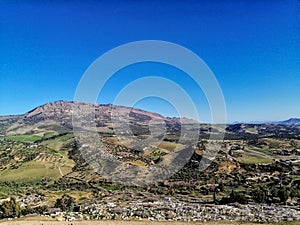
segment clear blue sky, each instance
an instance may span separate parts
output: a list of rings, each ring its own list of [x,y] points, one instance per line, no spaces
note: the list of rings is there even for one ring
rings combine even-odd
[[[229,121],[280,120],[300,116],[300,0],[283,0],[253,1],[243,0],[191,1],[174,1],[136,0],[120,1],[110,0],[94,1],[74,1],[60,0],[47,1],[30,0],[18,1],[0,0],[0,21],[1,25],[0,50],[0,115],[19,114],[50,101],[61,100],[73,100],[76,87],[85,70],[95,59],[105,52],[122,44],[133,41],[153,39],[169,41],[185,46],[200,56],[212,70],[220,83],[226,102]],[[100,103],[111,103],[119,90],[130,81],[143,75],[161,75],[172,79],[188,90],[203,115],[200,120],[205,121],[209,119],[209,113],[204,96],[197,93],[193,84],[180,70],[155,63],[145,63],[126,68],[112,78],[99,98]],[[136,106],[170,116],[177,115],[173,107],[158,99],[145,99]],[[122,75],[123,79],[117,79]]]

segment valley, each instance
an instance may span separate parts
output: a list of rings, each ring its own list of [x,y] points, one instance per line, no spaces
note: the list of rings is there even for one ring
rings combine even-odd
[[[18,203],[22,216],[42,215],[46,218],[74,221],[81,220],[137,220],[202,222],[213,221],[268,222],[298,221],[300,216],[300,126],[295,119],[284,123],[211,125],[207,124],[199,124],[194,120],[164,117],[158,114],[136,109],[110,105],[96,105],[81,103],[59,101],[45,104],[34,109],[23,115],[0,117],[0,204],[14,197]],[[171,156],[183,152],[191,156],[182,167],[169,177],[144,174],[148,180],[155,180],[155,183],[141,185],[141,181],[134,178],[129,178],[127,167],[142,174],[149,168],[160,168],[159,165],[171,166],[173,161],[181,158]],[[121,164],[120,171],[101,174],[88,161],[92,156],[96,158],[99,142],[107,154]],[[97,140],[90,141],[85,135],[90,127],[84,118],[79,121],[72,122],[74,110],[81,116],[88,115],[91,108],[93,121],[96,124],[92,131]],[[189,139],[181,140],[181,127],[185,127],[185,132],[198,133],[197,142],[193,142]],[[121,123],[116,123],[116,118],[129,124],[130,133],[117,133]],[[211,149],[215,145],[221,146],[213,160],[209,158]],[[18,217],[13,212],[6,215],[2,211],[1,218]],[[224,133],[224,139],[210,139],[211,135],[216,136]],[[139,185],[119,181],[123,179],[131,179]],[[74,135],[74,125],[81,123],[76,132],[83,136]],[[165,125],[163,129],[155,128],[160,120]],[[112,119],[111,114],[113,110],[119,114]],[[57,204],[58,200],[65,200],[70,203]],[[149,138],[153,132],[157,132],[156,138]],[[151,129],[151,121],[155,122]],[[113,179],[117,174],[119,179]],[[186,157],[183,153],[180,157]],[[200,169],[207,166],[205,170]]]

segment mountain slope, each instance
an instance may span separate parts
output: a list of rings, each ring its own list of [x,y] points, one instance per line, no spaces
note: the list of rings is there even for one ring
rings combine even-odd
[[[178,127],[182,121],[185,123],[196,124],[198,122],[184,118],[168,118],[156,113],[153,113],[138,109],[119,106],[114,106],[110,104],[102,105],[74,102],[58,101],[45,104],[34,109],[23,115],[6,117],[8,116],[0,117],[0,127],[4,135],[18,135],[31,134],[42,135],[46,132],[52,131],[58,133],[70,132],[72,129],[72,116],[75,110],[76,113],[88,114],[89,110],[93,110],[96,126],[102,128],[107,131],[112,130],[112,124],[111,115],[113,111],[116,112],[115,118],[122,120],[126,119],[133,125],[148,125],[150,120],[159,120],[164,121],[167,125],[167,127],[174,128]]]
[[[289,119],[284,121],[276,122],[276,124],[289,125],[300,125],[300,118],[291,118]]]
[[[300,125],[293,126],[281,124],[234,124],[226,126],[225,141],[215,140],[209,140],[210,134],[217,134],[225,128],[219,125],[199,124],[192,120],[175,118],[167,118],[155,113],[147,112],[142,110],[110,105],[94,105],[90,104],[59,101],[46,104],[38,107],[23,115],[0,117],[0,196],[18,195],[23,196],[28,192],[33,193],[42,192],[49,198],[57,193],[76,192],[79,202],[83,191],[93,198],[81,200],[87,204],[93,204],[96,198],[98,202],[105,201],[103,195],[109,202],[116,201],[148,200],[154,201],[164,196],[172,196],[187,202],[211,202],[213,190],[218,194],[217,201],[224,202],[236,200],[230,198],[233,190],[246,197],[237,199],[240,201],[262,201],[256,199],[259,191],[266,190],[264,202],[268,203],[273,202],[280,202],[276,193],[284,187],[294,196],[300,196],[298,191],[300,186],[299,178],[300,146]],[[170,157],[178,148],[184,154],[178,154],[178,160],[186,161],[186,165],[170,177],[163,179],[157,178],[157,185],[150,185],[146,188],[132,187],[112,182],[106,177],[95,172],[84,159],[81,149],[87,147],[75,140],[72,124],[72,116],[74,108],[79,110],[79,114],[88,112],[93,107],[93,117],[96,127],[93,131],[97,136],[109,154],[128,168],[133,166],[138,173],[146,168],[152,168],[161,163],[169,169],[167,162],[175,158]],[[193,145],[186,143],[178,143],[180,135],[182,124],[188,124],[187,131],[199,131],[199,141]],[[116,110],[117,115],[116,120],[125,120],[133,134],[120,136],[116,135],[111,117],[112,110]],[[146,141],[151,133],[151,121],[164,121],[165,127],[161,129],[166,134],[160,137],[162,142]],[[148,148],[136,149],[126,143],[132,136],[138,138],[140,142],[146,144]],[[214,160],[210,160],[205,154],[210,153],[217,144],[221,144],[221,148]],[[203,165],[209,166],[202,172]],[[83,133],[90,131],[82,129]]]
[[[196,127],[190,129],[196,129],[198,125],[196,121],[185,119],[164,117],[159,114],[131,108],[119,106],[107,105],[101,105],[85,103],[59,101],[45,104],[34,109],[22,115],[0,117],[0,124],[2,139],[2,146],[1,150],[2,158],[0,162],[1,178],[5,180],[12,180],[16,173],[15,179],[28,178],[40,178],[47,175],[55,179],[63,176],[72,170],[84,175],[89,168],[76,148],[73,153],[73,146],[77,145],[73,136],[72,118],[74,110],[80,114],[89,114],[91,109],[93,110],[94,121],[96,125],[96,130],[99,134],[102,142],[107,146],[109,152],[114,155],[122,155],[122,159],[133,165],[146,165],[171,152],[178,146],[184,147],[172,141],[178,140],[180,134],[181,122],[187,123]],[[159,121],[165,124],[165,128],[166,133],[165,138],[157,147],[153,147],[142,157],[125,144],[130,137],[124,136],[122,142],[116,137],[111,116],[113,109],[117,115],[114,120],[120,121],[124,120],[129,124],[132,134],[139,139],[141,144],[152,132],[149,127],[150,121]],[[146,146],[157,145],[155,141]],[[45,165],[41,167],[41,162]],[[28,173],[24,170],[32,171]],[[155,148],[155,151],[150,150]]]

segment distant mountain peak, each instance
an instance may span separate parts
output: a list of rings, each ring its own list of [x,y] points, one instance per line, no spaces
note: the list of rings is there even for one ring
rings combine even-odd
[[[277,122],[276,124],[291,125],[300,125],[300,118],[290,118],[290,119],[282,121]]]

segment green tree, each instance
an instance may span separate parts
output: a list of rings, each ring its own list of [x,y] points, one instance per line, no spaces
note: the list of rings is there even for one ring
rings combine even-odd
[[[247,200],[244,194],[242,193],[237,192],[232,190],[231,195],[230,193],[229,201],[232,202],[237,202],[239,203],[244,204],[248,201]]]
[[[59,208],[63,211],[69,211],[72,206],[74,205],[75,201],[76,200],[72,197],[66,194],[64,194],[61,198],[57,199],[55,204],[54,207]]]
[[[266,191],[262,189],[257,189],[252,192],[252,197],[255,202],[260,203],[264,203],[266,200]]]
[[[35,213],[40,215],[43,214],[43,213],[48,211],[48,207],[44,205],[45,206],[38,206],[33,208],[28,206],[27,206],[21,210],[21,213],[22,215],[35,214]]]
[[[21,213],[20,205],[19,204],[16,200],[16,199],[12,197],[9,201],[4,201],[0,207],[0,217],[5,218],[9,218],[20,217]]]
[[[278,191],[278,196],[280,199],[280,201],[285,203],[286,202],[288,198],[290,193],[289,192],[286,188],[283,188]]]

